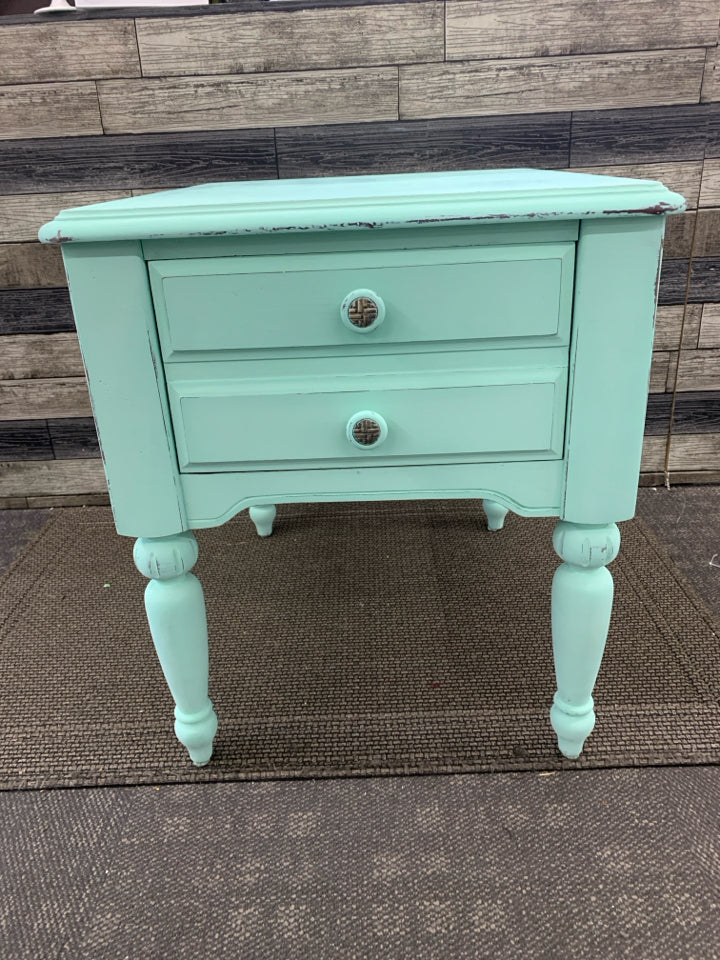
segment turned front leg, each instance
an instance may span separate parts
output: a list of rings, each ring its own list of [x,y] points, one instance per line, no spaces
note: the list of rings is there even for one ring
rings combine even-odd
[[[550,715],[552,725],[558,737],[559,750],[568,758],[575,759],[581,754],[585,740],[595,725],[592,692],[602,659],[610,621],[614,589],[612,576],[606,567],[617,555],[620,543],[620,534],[616,524],[584,525],[561,521],[556,526],[553,537],[554,548],[564,562],[555,573],[552,588],[552,630],[557,689]]]
[[[197,541],[190,531],[167,537],[137,539],[134,550],[135,564],[143,575],[151,579],[145,590],[145,606],[152,637],[163,672],[175,702],[175,732],[197,766],[205,765],[212,755],[213,741],[217,728],[217,718],[208,695],[208,639],[205,602],[201,584],[190,571],[198,557]]]

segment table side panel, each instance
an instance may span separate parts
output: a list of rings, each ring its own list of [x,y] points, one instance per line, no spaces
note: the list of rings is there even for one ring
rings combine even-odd
[[[597,524],[627,520],[634,515],[640,466],[654,330],[654,319],[665,216],[583,221],[578,244],[567,431],[567,478],[562,518],[573,522]]]
[[[119,533],[132,536],[167,536],[187,528],[182,489],[181,491],[146,266],[139,242],[120,241],[94,244],[70,244],[63,247],[72,304],[89,383],[116,525]]]

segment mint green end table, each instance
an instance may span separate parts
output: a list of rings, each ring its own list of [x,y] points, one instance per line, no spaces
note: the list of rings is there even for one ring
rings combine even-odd
[[[552,628],[557,687],[550,715],[562,754],[576,759],[595,723],[592,694],[609,626],[614,586],[607,566],[619,552],[618,522],[634,516],[665,215],[684,209],[684,199],[657,182],[558,172],[507,170],[212,184],[66,210],[40,231],[40,240],[62,246],[118,533],[136,538],[135,563],[147,578],[146,611],[158,656],[175,701],[175,732],[198,766],[209,762],[218,721],[208,696],[208,642],[203,590],[191,570],[198,556],[193,529],[216,526],[248,507],[261,537],[271,534],[276,503],[427,498],[482,498],[491,531],[501,529],[506,513],[558,517],[553,542],[561,561],[552,586]]]

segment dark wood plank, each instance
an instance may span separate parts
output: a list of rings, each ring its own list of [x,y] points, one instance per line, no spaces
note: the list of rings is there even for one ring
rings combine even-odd
[[[658,301],[659,305],[680,304],[685,303],[685,298],[689,260],[684,258],[681,259],[667,259],[663,261],[660,280]]]
[[[0,195],[91,189],[140,189],[184,187],[204,182],[275,178],[277,174],[273,129],[105,136],[20,140],[4,144],[0,150]]]
[[[28,460],[51,460],[54,456],[46,420],[21,421],[0,422],[0,462],[4,462]]]
[[[706,158],[720,158],[720,103],[714,102],[703,106],[706,113],[706,147],[705,154]]]
[[[699,303],[720,301],[720,257],[707,257],[705,258],[694,258],[692,266],[692,274],[689,298],[689,302]]]
[[[38,288],[21,290],[0,290],[0,335],[23,334],[44,334],[73,331],[75,327],[67,288]]]
[[[716,391],[693,391],[678,394],[673,417],[673,434],[720,433],[720,390]],[[669,426],[672,401],[672,394],[653,394],[649,396],[645,435],[666,435]]]
[[[93,417],[76,418],[50,419],[47,422],[54,455],[56,459],[98,458],[101,454]]]
[[[569,162],[570,113],[555,113],[501,117],[485,117],[281,128],[276,132],[279,175],[283,177],[452,170],[467,168],[528,166],[543,168],[565,168]]]
[[[665,160],[685,160],[702,159],[704,155],[707,122],[711,109],[704,105],[682,105],[632,109],[574,112],[573,117],[571,144],[571,166],[637,162],[659,162]]]

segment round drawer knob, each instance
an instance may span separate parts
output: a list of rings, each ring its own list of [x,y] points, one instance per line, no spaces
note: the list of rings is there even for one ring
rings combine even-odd
[[[341,316],[343,323],[355,332],[360,333],[368,333],[378,328],[385,318],[385,306],[381,297],[373,291],[368,289],[359,289],[353,291],[346,296],[341,305]]]
[[[352,445],[364,449],[371,447],[376,447],[384,441],[388,431],[387,424],[383,417],[374,411],[362,411],[352,416],[347,425],[347,437]]]

